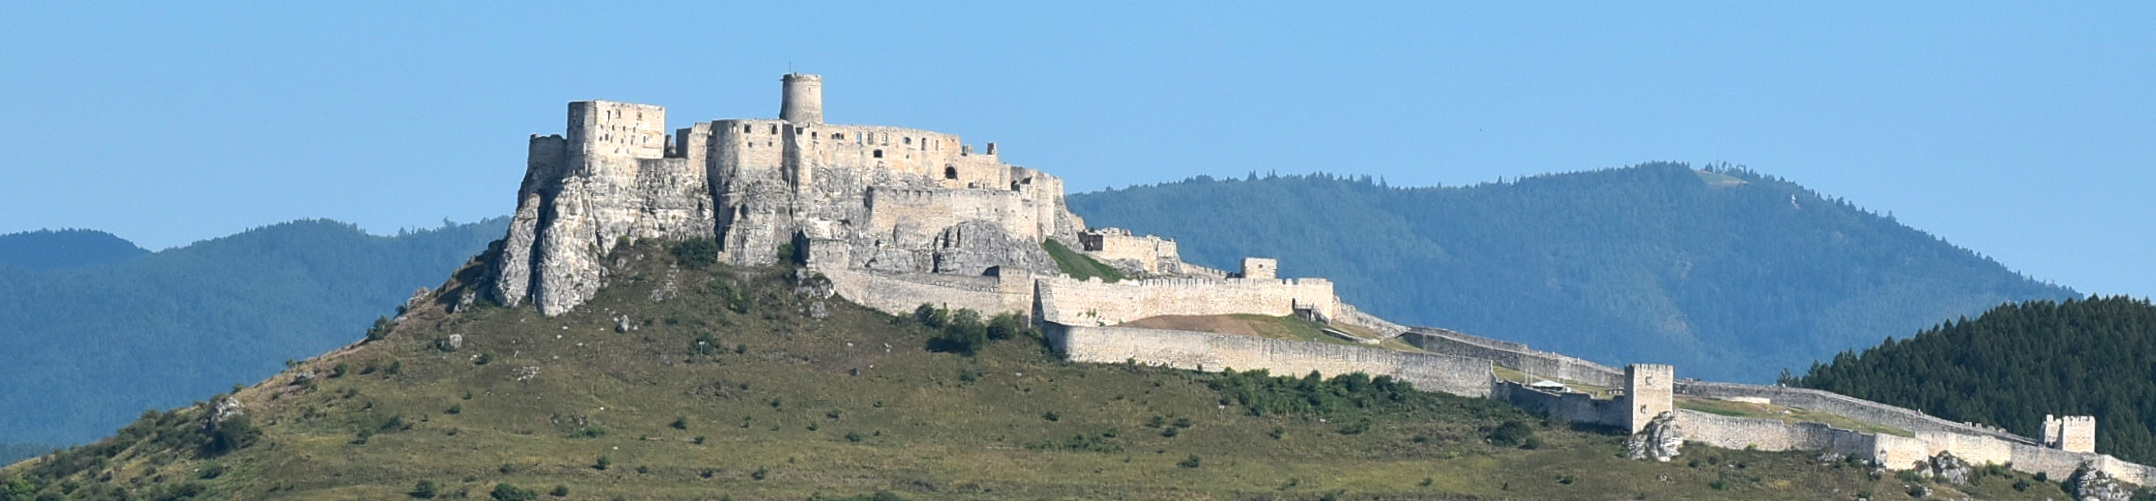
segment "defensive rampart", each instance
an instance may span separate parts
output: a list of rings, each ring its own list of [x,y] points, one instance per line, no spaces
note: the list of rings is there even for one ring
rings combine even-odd
[[[1412,345],[1431,352],[1491,360],[1496,365],[1513,369],[1544,378],[1555,378],[1593,385],[1613,388],[1622,386],[1624,379],[1622,371],[1574,357],[1529,349],[1528,345],[1473,336],[1448,330],[1414,326],[1399,337]]]
[[[1411,353],[1379,348],[1184,331],[1118,327],[1076,326],[1047,322],[1043,327],[1051,345],[1070,361],[1098,363],[1122,363],[1127,361],[1182,369],[1216,371],[1265,369],[1277,375],[1300,375],[1314,371],[1329,376],[1360,372],[1375,376],[1390,375],[1422,389],[1466,396],[1489,396],[1491,389],[1492,374],[1489,361],[1444,355]]]
[[[1338,311],[1339,302],[1330,280],[1316,279],[1153,279],[1107,283],[1096,279],[1081,281],[1064,277],[1053,277],[1039,280],[1041,320],[1069,325],[1112,325],[1161,315],[1185,315],[1196,316],[1234,314],[1286,316],[1305,309],[1331,319]]]
[[[1503,400],[1530,412],[1567,422],[1622,427],[1629,425],[1626,401],[1621,399],[1594,399],[1590,394],[1573,392],[1555,393],[1537,390],[1512,381],[1498,381],[1492,388],[1492,397]]]
[[[975,310],[986,316],[1004,312],[1025,314],[1030,311],[1032,303],[1032,276],[1015,271],[1009,276],[964,276],[920,273],[884,272],[834,267],[815,270],[830,279],[838,295],[858,304],[896,315],[908,315],[923,303],[953,309],[966,308]]]
[[[1877,457],[1877,435],[1836,428],[1820,423],[1787,423],[1773,419],[1726,416],[1678,408],[1675,412],[1678,426],[1683,430],[1687,441],[1728,449],[1743,449],[1754,448],[1769,451],[1803,450],[1824,451],[1867,458]],[[1908,463],[1901,463],[1904,470]]]
[[[1678,381],[1675,386],[1676,395],[1704,398],[1725,399],[1740,397],[1766,398],[1773,404],[1828,413],[1916,432],[1943,432],[1990,437],[2002,440],[2030,445],[2039,445],[2036,441],[1994,428],[1974,426],[1929,416],[1916,411],[1819,390],[1783,387],[1695,381]]]

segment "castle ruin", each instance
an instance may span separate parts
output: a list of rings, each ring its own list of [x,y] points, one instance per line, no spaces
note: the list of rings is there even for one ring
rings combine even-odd
[[[1197,370],[1266,369],[1282,374],[1362,372],[1394,376],[1428,390],[1501,399],[1558,420],[1601,425],[1639,434],[1652,423],[1674,423],[1689,441],[1721,447],[1822,451],[1859,456],[1896,470],[1941,453],[2058,476],[2087,467],[2136,484],[2156,479],[2156,470],[2095,453],[2095,419],[2085,416],[2046,417],[2041,440],[1823,391],[1681,380],[1669,365],[1636,364],[1620,371],[1581,359],[1442,329],[1398,325],[1359,311],[1336,296],[1332,282],[1319,278],[1279,278],[1277,260],[1252,257],[1233,273],[1184,263],[1173,240],[1111,228],[1092,229],[1066,208],[1062,180],[1041,171],[1004,162],[994,142],[976,149],[954,134],[889,126],[826,124],[820,76],[786,74],[778,119],[718,119],[669,131],[663,106],[597,100],[570,102],[565,133],[530,137],[527,166],[509,233],[491,247],[482,291],[503,306],[530,302],[545,315],[560,315],[589,300],[609,278],[603,260],[621,243],[713,239],[724,262],[752,266],[792,260],[830,280],[834,292],[855,303],[892,313],[907,313],[922,304],[1026,315],[1044,327],[1051,345],[1074,362],[1133,362]],[[1158,315],[1293,315],[1337,326],[1349,324],[1414,347],[1409,350],[1117,326]],[[1724,415],[1683,408],[1678,399],[1752,403],[1827,413],[1907,431],[1909,435],[1846,430],[1817,423]],[[1117,282],[1071,279],[1046,250],[1052,240],[1137,277]],[[1529,377],[1526,382],[1499,379],[1496,367]],[[1567,383],[1604,388],[1593,393],[1568,390]]]

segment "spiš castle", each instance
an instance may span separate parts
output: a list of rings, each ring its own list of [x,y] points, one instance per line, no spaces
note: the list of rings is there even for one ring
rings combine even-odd
[[[1635,364],[1621,370],[1519,344],[1435,328],[1396,325],[1345,304],[1323,278],[1280,278],[1274,259],[1246,258],[1232,271],[1183,263],[1173,240],[1110,228],[1090,228],[1065,206],[1063,180],[1040,170],[1006,163],[997,143],[967,144],[956,134],[899,127],[825,123],[821,76],[787,74],[778,119],[721,119],[671,130],[662,106],[608,101],[570,102],[564,134],[530,137],[527,166],[510,231],[490,252],[485,293],[498,303],[559,315],[589,300],[607,282],[606,256],[624,242],[715,239],[725,262],[756,267],[790,259],[847,301],[902,315],[922,304],[1025,315],[1041,326],[1056,350],[1075,362],[1154,364],[1194,370],[1267,369],[1277,374],[1360,372],[1398,377],[1427,390],[1501,399],[1559,420],[1614,427],[1633,434],[1627,449],[1636,457],[1668,460],[1687,442],[1734,449],[1809,450],[1862,458],[1894,470],[1934,467],[1950,459],[2065,477],[2082,468],[2139,485],[2156,478],[2156,470],[2095,452],[2095,421],[2087,416],[2047,417],[2041,439],[1822,391],[1680,379],[1671,365]],[[1336,327],[1337,344],[1128,326],[1128,322],[1159,316],[1294,315]],[[1734,416],[1689,408],[1711,403],[1818,412],[1868,424],[1866,432],[1766,416]],[[1137,278],[1115,282],[1073,279],[1063,273],[1043,244],[1052,240]]]

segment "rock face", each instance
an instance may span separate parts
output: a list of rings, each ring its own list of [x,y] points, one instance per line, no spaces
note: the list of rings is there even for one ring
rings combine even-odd
[[[668,134],[662,106],[584,100],[570,103],[566,135],[531,137],[527,169],[510,230],[491,255],[488,292],[499,303],[513,307],[529,299],[546,315],[557,315],[589,300],[606,281],[605,256],[621,243],[645,239],[676,240],[711,238],[720,242],[723,261],[757,266],[783,259],[803,260],[812,266],[977,276],[996,268],[1054,273],[1057,265],[1041,248],[1042,239],[1055,238],[1074,245],[1084,224],[1064,206],[1062,180],[1038,171],[1001,163],[993,144],[978,154],[955,135],[895,127],[822,124],[822,113],[800,113],[788,119],[734,119],[701,123]],[[820,77],[790,74],[789,81],[816,81],[817,85],[787,85],[783,103],[822,110]]]
[[[1627,456],[1632,459],[1646,459],[1651,458],[1657,461],[1666,462],[1680,454],[1685,437],[1683,430],[1676,422],[1676,415],[1671,412],[1664,412],[1652,419],[1644,429],[1628,438],[1625,444]]]
[[[2083,467],[2068,482],[2071,491],[2079,501],[2131,501],[2133,493],[2131,488],[2110,475],[2102,471]]]
[[[1955,485],[1967,485],[1973,473],[1973,468],[1969,463],[1955,456],[1949,452],[1942,452],[1926,460],[1922,465],[1922,474],[1935,479]]]

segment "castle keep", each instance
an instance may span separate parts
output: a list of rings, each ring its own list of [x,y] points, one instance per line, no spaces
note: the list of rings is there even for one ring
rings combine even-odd
[[[498,303],[514,307],[528,301],[546,315],[560,315],[589,300],[607,282],[607,255],[626,241],[711,239],[719,244],[721,261],[744,266],[794,260],[830,281],[830,291],[861,305],[903,315],[921,304],[1023,315],[1042,325],[1050,343],[1069,360],[1108,363],[1132,362],[1197,370],[1266,369],[1282,374],[1362,372],[1395,377],[1428,390],[1501,399],[1558,420],[1607,426],[1671,445],[1647,456],[1665,459],[1686,441],[1728,448],[1825,451],[1862,457],[1901,470],[1940,453],[2061,477],[2083,467],[2135,483],[2156,480],[2156,470],[2096,453],[2093,417],[2046,417],[2041,440],[1822,391],[1680,380],[1672,366],[1641,364],[1620,370],[1515,343],[1444,330],[1393,324],[1340,301],[1331,282],[1320,278],[1279,278],[1276,260],[1249,257],[1233,272],[1184,263],[1173,240],[1110,228],[1092,229],[1067,209],[1060,178],[1004,161],[994,142],[976,149],[954,134],[899,127],[826,123],[819,75],[786,74],[778,119],[721,119],[670,130],[661,106],[596,100],[569,103],[565,133],[530,137],[527,165],[510,231],[492,247],[481,289]],[[1337,344],[1122,326],[1152,317],[1233,315],[1298,316],[1325,325]],[[1836,415],[1903,433],[1860,432],[1819,424],[1694,410],[1704,401]],[[1115,282],[1067,277],[1043,245],[1052,240],[1135,277]]]

